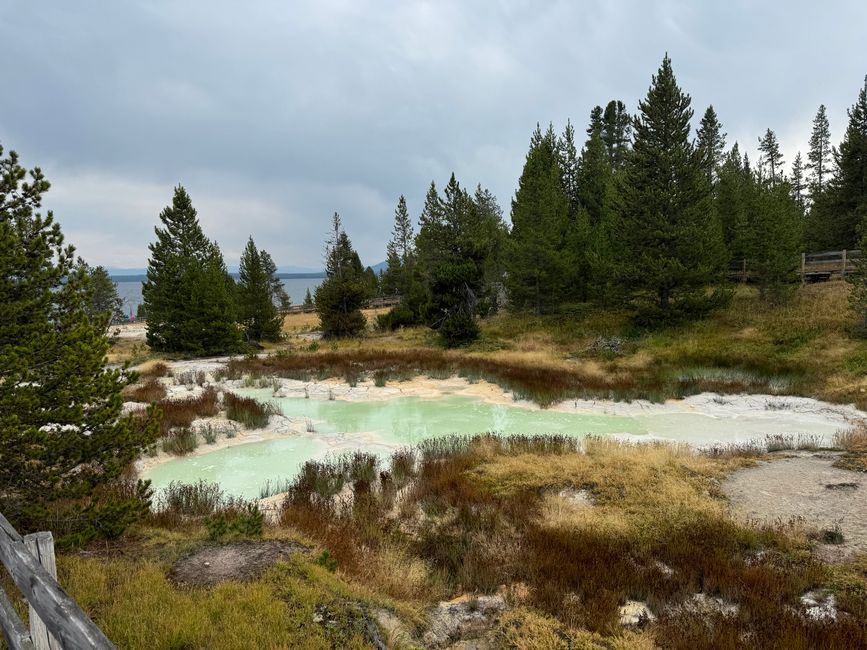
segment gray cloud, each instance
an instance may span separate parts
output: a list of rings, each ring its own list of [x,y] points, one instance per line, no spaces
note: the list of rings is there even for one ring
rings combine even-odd
[[[756,2],[700,3],[675,0],[620,2],[418,2],[378,1],[233,3],[222,0],[113,2],[80,1],[73,3],[6,2],[0,6],[0,37],[6,57],[0,113],[0,144],[18,150],[27,164],[43,166],[54,186],[48,198],[69,239],[90,262],[119,266],[143,266],[158,214],[179,181],[189,189],[207,233],[221,243],[229,264],[235,263],[249,233],[283,265],[319,266],[328,218],[338,210],[366,263],[382,260],[396,197],[404,192],[416,216],[431,178],[442,185],[452,170],[469,186],[481,182],[496,194],[507,213],[531,131],[537,121],[562,127],[568,117],[583,130],[591,106],[619,97],[634,111],[665,51],[671,54],[681,85],[692,94],[698,115],[712,102],[730,136],[751,151],[766,128],[776,129],[790,163],[796,150],[805,150],[812,116],[820,102],[828,105],[835,142],[843,133],[846,112],[867,72],[863,28],[867,21],[867,4],[851,2]]]

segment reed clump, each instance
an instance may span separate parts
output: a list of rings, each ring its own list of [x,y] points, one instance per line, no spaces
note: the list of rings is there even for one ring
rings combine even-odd
[[[239,396],[227,391],[224,395],[224,405],[227,418],[238,422],[250,429],[257,429],[266,426],[271,415],[280,414],[280,409],[272,403],[263,403],[251,398]]]
[[[151,377],[140,384],[129,386],[123,391],[124,400],[145,403],[155,403],[164,399],[167,394],[165,387],[158,379]]]
[[[216,416],[220,410],[217,390],[212,387],[208,387],[196,396],[177,399],[163,399],[158,404],[160,415],[160,426],[161,434],[166,437],[173,428],[188,428],[196,418]]]

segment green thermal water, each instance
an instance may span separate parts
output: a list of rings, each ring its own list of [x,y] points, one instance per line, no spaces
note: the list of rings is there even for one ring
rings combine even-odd
[[[315,433],[242,444],[199,455],[169,460],[145,473],[157,491],[172,481],[191,482],[201,479],[218,482],[228,494],[258,498],[260,489],[267,481],[282,482],[293,476],[304,461],[323,457],[328,453],[360,448],[385,456],[397,447],[414,444],[423,439],[453,434],[472,434],[492,431],[513,434],[557,433],[577,436],[619,434],[675,440],[697,444],[741,441],[776,434],[808,433],[823,436],[830,436],[839,425],[814,419],[807,422],[795,414],[760,412],[745,416],[719,417],[687,412],[652,413],[629,416],[579,413],[531,409],[515,405],[490,404],[473,398],[452,396],[433,399],[402,397],[379,401],[358,401],[273,398],[269,389],[251,389],[236,392],[278,404],[286,416],[308,418],[314,423]]]

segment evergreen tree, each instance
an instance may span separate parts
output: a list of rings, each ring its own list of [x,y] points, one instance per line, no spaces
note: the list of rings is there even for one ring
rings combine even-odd
[[[125,320],[126,316],[123,310],[123,302],[117,292],[117,286],[112,280],[107,270],[102,266],[90,267],[80,259],[79,263],[84,269],[89,278],[90,296],[88,312],[92,320],[98,320],[98,316],[105,313],[110,313],[108,324]]]
[[[106,356],[109,346],[105,332],[110,313],[103,309],[92,315],[88,273],[84,266],[75,264],[73,247],[65,245],[63,235],[50,210],[45,216],[39,211],[49,184],[38,167],[27,174],[13,151],[4,157],[0,148],[0,492],[3,512],[22,533],[50,527],[69,541],[69,534],[78,542],[97,536],[97,519],[108,533],[119,534],[129,520],[147,506],[144,486],[132,497],[90,498],[96,488],[112,481],[155,440],[156,431],[152,417],[141,426],[122,416],[122,390],[131,379],[123,370],[106,368]],[[48,523],[49,509],[57,519]]]
[[[305,308],[310,308],[314,306],[314,302],[309,287],[306,290],[305,296],[302,303]]]
[[[858,319],[858,330],[862,336],[867,336],[867,203],[862,203],[858,210],[860,219],[859,229],[860,237],[858,244],[862,253],[856,262],[854,271],[845,277],[851,286],[849,297],[850,304]]]
[[[798,206],[802,215],[805,214],[806,208],[805,192],[806,188],[806,184],[804,174],[804,166],[800,150],[796,155],[792,167],[790,178],[790,184],[792,197]]]
[[[391,295],[402,295],[408,291],[412,276],[412,258],[414,254],[414,236],[412,223],[407,208],[405,197],[401,194],[395,211],[392,238],[387,245],[387,269],[383,275],[381,284],[383,293]]]
[[[750,202],[739,224],[739,242],[747,260],[747,266],[760,289],[761,297],[773,303],[782,303],[790,294],[796,278],[802,239],[802,212],[794,198],[790,185],[785,182],[774,183],[768,178],[756,178]]]
[[[712,186],[716,184],[719,169],[721,165],[725,147],[726,134],[722,130],[722,126],[711,104],[706,110],[701,120],[696,139],[696,148],[700,157],[702,167],[708,181]]]
[[[753,192],[753,178],[749,168],[748,161],[740,156],[738,143],[735,143],[730,151],[725,157],[720,167],[715,199],[716,205],[716,210],[721,226],[725,244],[733,260],[739,262],[746,257],[746,252],[737,236],[740,225],[745,221]]]
[[[539,313],[552,311],[562,302],[568,290],[569,262],[563,254],[569,225],[568,200],[562,184],[562,175],[556,137],[551,126],[543,136],[538,124],[532,138],[516,194],[512,202],[510,243],[507,265],[507,285],[510,302],[515,309],[529,309]]]
[[[568,120],[559,144],[561,155],[560,163],[562,176],[561,182],[567,198],[570,219],[575,217],[580,208],[578,178],[579,159],[574,136],[574,128]]]
[[[599,131],[590,129],[591,133],[581,153],[578,175],[579,203],[585,214],[581,218],[586,219],[587,242],[585,246],[586,272],[589,277],[583,278],[590,292],[595,298],[607,301],[612,298],[612,283],[614,267],[612,241],[616,224],[618,199],[617,184],[611,168],[606,150]]]
[[[476,315],[489,313],[496,308],[498,283],[502,275],[502,252],[505,233],[501,210],[494,197],[489,191],[478,186],[473,197],[463,188],[452,174],[436,207],[430,206],[427,212],[438,214],[439,218],[431,220],[425,215],[419,235],[419,241],[434,242],[438,249],[433,255],[426,255],[425,259],[433,260],[433,265],[426,269],[428,302],[425,314],[430,325],[437,330],[443,342],[450,347],[468,342],[479,336]]]
[[[599,133],[601,138],[603,127],[603,111],[602,107],[597,105],[591,110],[589,126],[586,131],[589,137],[594,131]]]
[[[809,185],[811,198],[815,200],[824,189],[830,174],[832,151],[830,140],[830,128],[824,104],[821,104],[813,121],[813,126],[809,143],[808,162],[805,168],[810,171]]]
[[[273,302],[280,306],[280,310],[284,311],[288,310],[291,305],[291,301],[282,281],[278,276],[278,269],[271,256],[266,250],[260,249],[259,254],[264,271],[269,280],[269,287]]]
[[[366,320],[361,310],[369,295],[357,255],[342,225],[339,215],[335,212],[332,221],[332,231],[326,246],[326,278],[315,291],[315,303],[320,319],[323,337],[328,338],[355,336],[363,332],[366,326]]]
[[[222,255],[217,245],[206,238],[200,226],[195,209],[184,187],[178,186],[175,190],[171,206],[165,208],[159,216],[164,228],[155,227],[157,241],[149,245],[151,253],[147,273],[147,279],[143,286],[143,299],[147,316],[147,340],[150,347],[158,351],[200,354],[215,354],[237,350],[240,342],[240,334],[236,321],[236,306],[234,285],[226,270]]]
[[[785,179],[783,171],[784,160],[775,134],[771,129],[767,129],[766,133],[763,137],[759,138],[759,149],[760,153],[759,164],[759,171],[763,178],[766,178],[771,185],[775,185],[781,182]]]
[[[835,158],[835,174],[827,189],[829,196],[829,213],[835,218],[827,224],[832,246],[837,248],[852,249],[858,245],[860,219],[867,201],[867,76],[854,105],[848,111],[849,120],[846,131]]]
[[[653,79],[647,97],[638,104],[641,113],[636,122],[633,148],[625,170],[619,237],[624,249],[621,279],[626,290],[633,298],[649,300],[655,307],[643,312],[641,316],[666,318],[706,309],[714,304],[705,297],[707,286],[720,278],[726,259],[720,226],[712,207],[710,189],[703,175],[700,158],[690,141],[691,99],[678,86],[667,54]]]
[[[623,102],[619,100],[611,100],[607,105],[603,114],[601,135],[607,151],[612,169],[615,173],[623,168],[628,151],[632,133],[630,117]]]
[[[248,341],[279,341],[283,319],[275,305],[273,270],[265,265],[261,253],[256,247],[254,240],[250,237],[240,260],[238,288],[238,300],[240,321]]]

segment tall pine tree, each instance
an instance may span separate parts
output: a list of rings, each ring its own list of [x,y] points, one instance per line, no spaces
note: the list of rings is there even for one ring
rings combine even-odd
[[[814,201],[824,189],[830,175],[832,155],[832,148],[830,140],[830,127],[824,103],[818,109],[816,116],[814,117],[812,131],[809,143],[808,162],[805,168],[810,171],[809,185],[811,197]]]
[[[320,319],[323,337],[328,338],[355,336],[363,332],[366,326],[366,320],[361,310],[369,295],[360,262],[338,215],[335,211],[332,221],[332,230],[326,245],[326,277],[316,290],[314,300]]]
[[[806,210],[806,206],[805,191],[807,188],[804,171],[805,167],[803,161],[800,151],[798,151],[792,165],[790,177],[790,184],[792,195],[803,216]]]
[[[624,172],[623,196],[619,235],[624,251],[620,274],[625,290],[636,300],[650,301],[651,307],[642,311],[642,317],[664,319],[704,310],[714,303],[706,298],[707,287],[719,279],[726,259],[721,230],[711,203],[711,192],[703,173],[701,161],[690,140],[691,100],[678,86],[667,54],[651,84],[646,98],[639,103],[640,114],[636,121],[633,148]]]
[[[131,380],[124,371],[105,367],[109,343],[104,333],[111,313],[102,310],[92,315],[87,268],[75,264],[73,247],[64,244],[64,237],[50,210],[45,216],[39,211],[49,184],[38,167],[27,174],[13,151],[4,157],[0,147],[0,491],[3,513],[23,532],[52,526],[56,534],[74,534],[78,540],[94,537],[98,518],[106,531],[119,533],[134,507],[123,503],[107,504],[88,501],[95,488],[115,480],[156,438],[152,419],[148,426],[134,426],[129,418],[123,416],[121,391]],[[52,524],[45,521],[50,509],[57,518]]]
[[[538,125],[532,136],[530,146],[512,205],[511,218],[512,222],[507,267],[507,287],[512,307],[542,313],[554,311],[563,300],[568,291],[569,261],[563,256],[569,223],[569,204],[563,185],[558,143],[552,127],[543,135]]]
[[[386,247],[388,265],[382,277],[382,287],[383,293],[391,295],[405,295],[409,290],[413,272],[412,265],[414,253],[414,235],[412,223],[408,210],[405,197],[401,195],[395,210],[392,237]]]
[[[164,227],[155,227],[157,241],[149,245],[151,254],[142,293],[147,319],[147,340],[150,347],[157,351],[199,354],[214,354],[235,351],[239,348],[240,334],[236,320],[236,308],[234,284],[228,274],[219,247],[205,237],[190,198],[183,187],[179,186],[175,190],[171,206],[165,208],[159,216]]]
[[[705,110],[696,137],[696,148],[700,157],[703,170],[710,185],[715,185],[725,148],[725,141],[726,135],[722,130],[722,126],[712,105]]]
[[[624,167],[629,148],[632,128],[631,119],[623,102],[619,100],[611,100],[606,106],[602,119],[601,136],[607,150],[612,170],[616,173]]]
[[[831,245],[838,248],[853,249],[857,246],[860,239],[858,229],[861,217],[867,203],[867,76],[854,105],[848,111],[849,120],[846,131],[835,158],[835,175],[828,187],[830,212],[834,219],[828,223],[828,229],[832,236]]]
[[[767,129],[766,134],[760,138],[758,147],[760,154],[758,171],[771,185],[775,185],[786,179],[783,171],[784,161],[776,135],[771,129]]]
[[[283,320],[275,305],[274,287],[276,278],[271,269],[267,268],[261,252],[256,248],[254,240],[250,237],[240,260],[239,279],[237,284],[240,321],[248,341],[275,341],[279,339]]]

